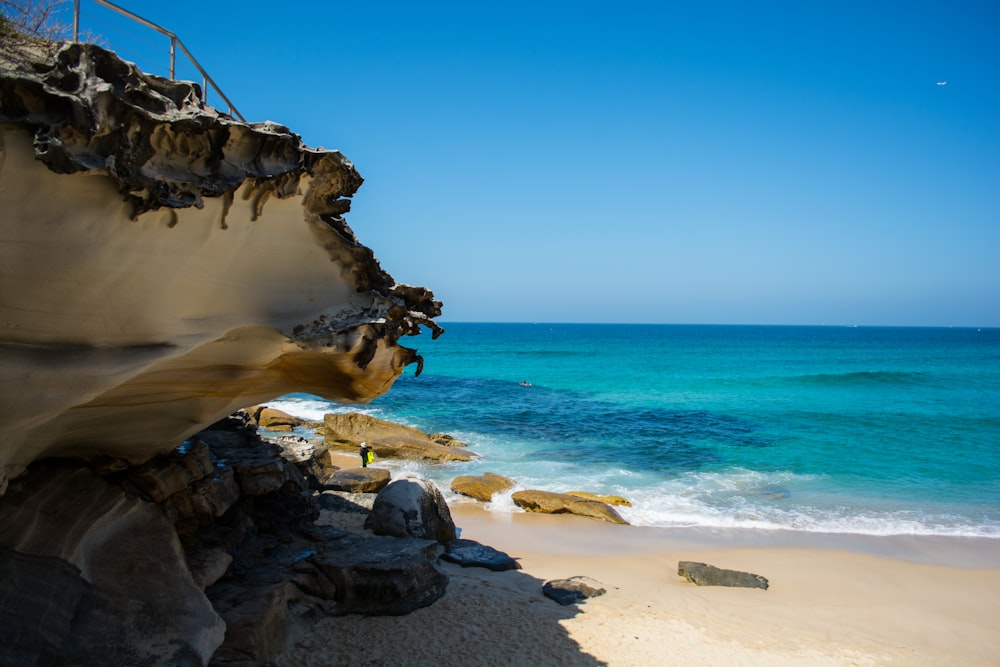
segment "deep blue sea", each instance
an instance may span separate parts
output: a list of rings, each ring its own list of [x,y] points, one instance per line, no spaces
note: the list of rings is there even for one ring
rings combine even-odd
[[[417,471],[447,490],[453,476],[491,471],[516,479],[520,487],[560,491],[579,490],[625,496],[634,504],[620,513],[634,525],[744,527],[858,534],[921,534],[1000,537],[1000,329],[769,326],[450,323],[437,342],[426,335],[401,341],[425,356],[424,374],[415,378],[410,368],[386,395],[365,406],[342,406],[298,393],[270,403],[295,415],[319,419],[324,412],[355,410],[459,438],[481,457],[472,463],[432,465],[380,460],[387,467]],[[506,496],[490,504],[494,511],[518,511]]]

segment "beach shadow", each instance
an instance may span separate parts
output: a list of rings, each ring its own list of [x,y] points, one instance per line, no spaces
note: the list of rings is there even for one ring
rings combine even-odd
[[[314,666],[403,665],[410,667],[456,667],[514,665],[590,667],[608,664],[586,653],[561,623],[585,611],[586,601],[563,606],[545,596],[542,591],[544,581],[520,570],[492,571],[483,567],[466,567],[440,559],[437,567],[450,578],[444,595],[430,605],[401,616],[365,616],[355,614],[325,617],[302,624],[290,639],[276,665]],[[320,523],[360,526],[368,510],[362,496],[351,494],[323,494],[331,497],[320,503],[330,510]],[[567,577],[581,573],[568,572]]]

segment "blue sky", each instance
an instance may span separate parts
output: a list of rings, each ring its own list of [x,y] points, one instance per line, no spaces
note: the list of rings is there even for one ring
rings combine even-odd
[[[343,150],[366,179],[348,216],[349,224],[398,282],[429,286],[444,303],[443,321],[527,321],[1000,326],[1000,38],[1000,2],[667,2],[308,2],[288,3],[121,0],[121,5],[176,32],[249,120],[285,123],[310,145]],[[85,0],[83,27],[146,68],[166,70],[166,39],[134,26],[124,33],[110,11]]]

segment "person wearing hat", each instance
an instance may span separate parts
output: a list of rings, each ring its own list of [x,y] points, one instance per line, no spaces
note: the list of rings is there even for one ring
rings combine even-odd
[[[368,463],[373,462],[374,458],[374,454],[372,449],[363,441],[360,446],[360,454],[362,461],[362,467],[367,467]]]

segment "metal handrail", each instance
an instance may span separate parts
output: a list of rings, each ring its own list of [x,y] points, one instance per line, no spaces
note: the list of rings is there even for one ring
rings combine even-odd
[[[176,34],[107,0],[93,0],[96,2],[170,38],[170,55],[169,76],[170,80],[175,80],[176,48],[178,47],[203,77],[203,87],[206,92],[206,102],[208,86],[212,88],[228,106],[229,114],[246,123],[245,118],[240,114],[233,104],[185,46]],[[80,0],[74,0],[73,42],[79,41],[80,15]]]

